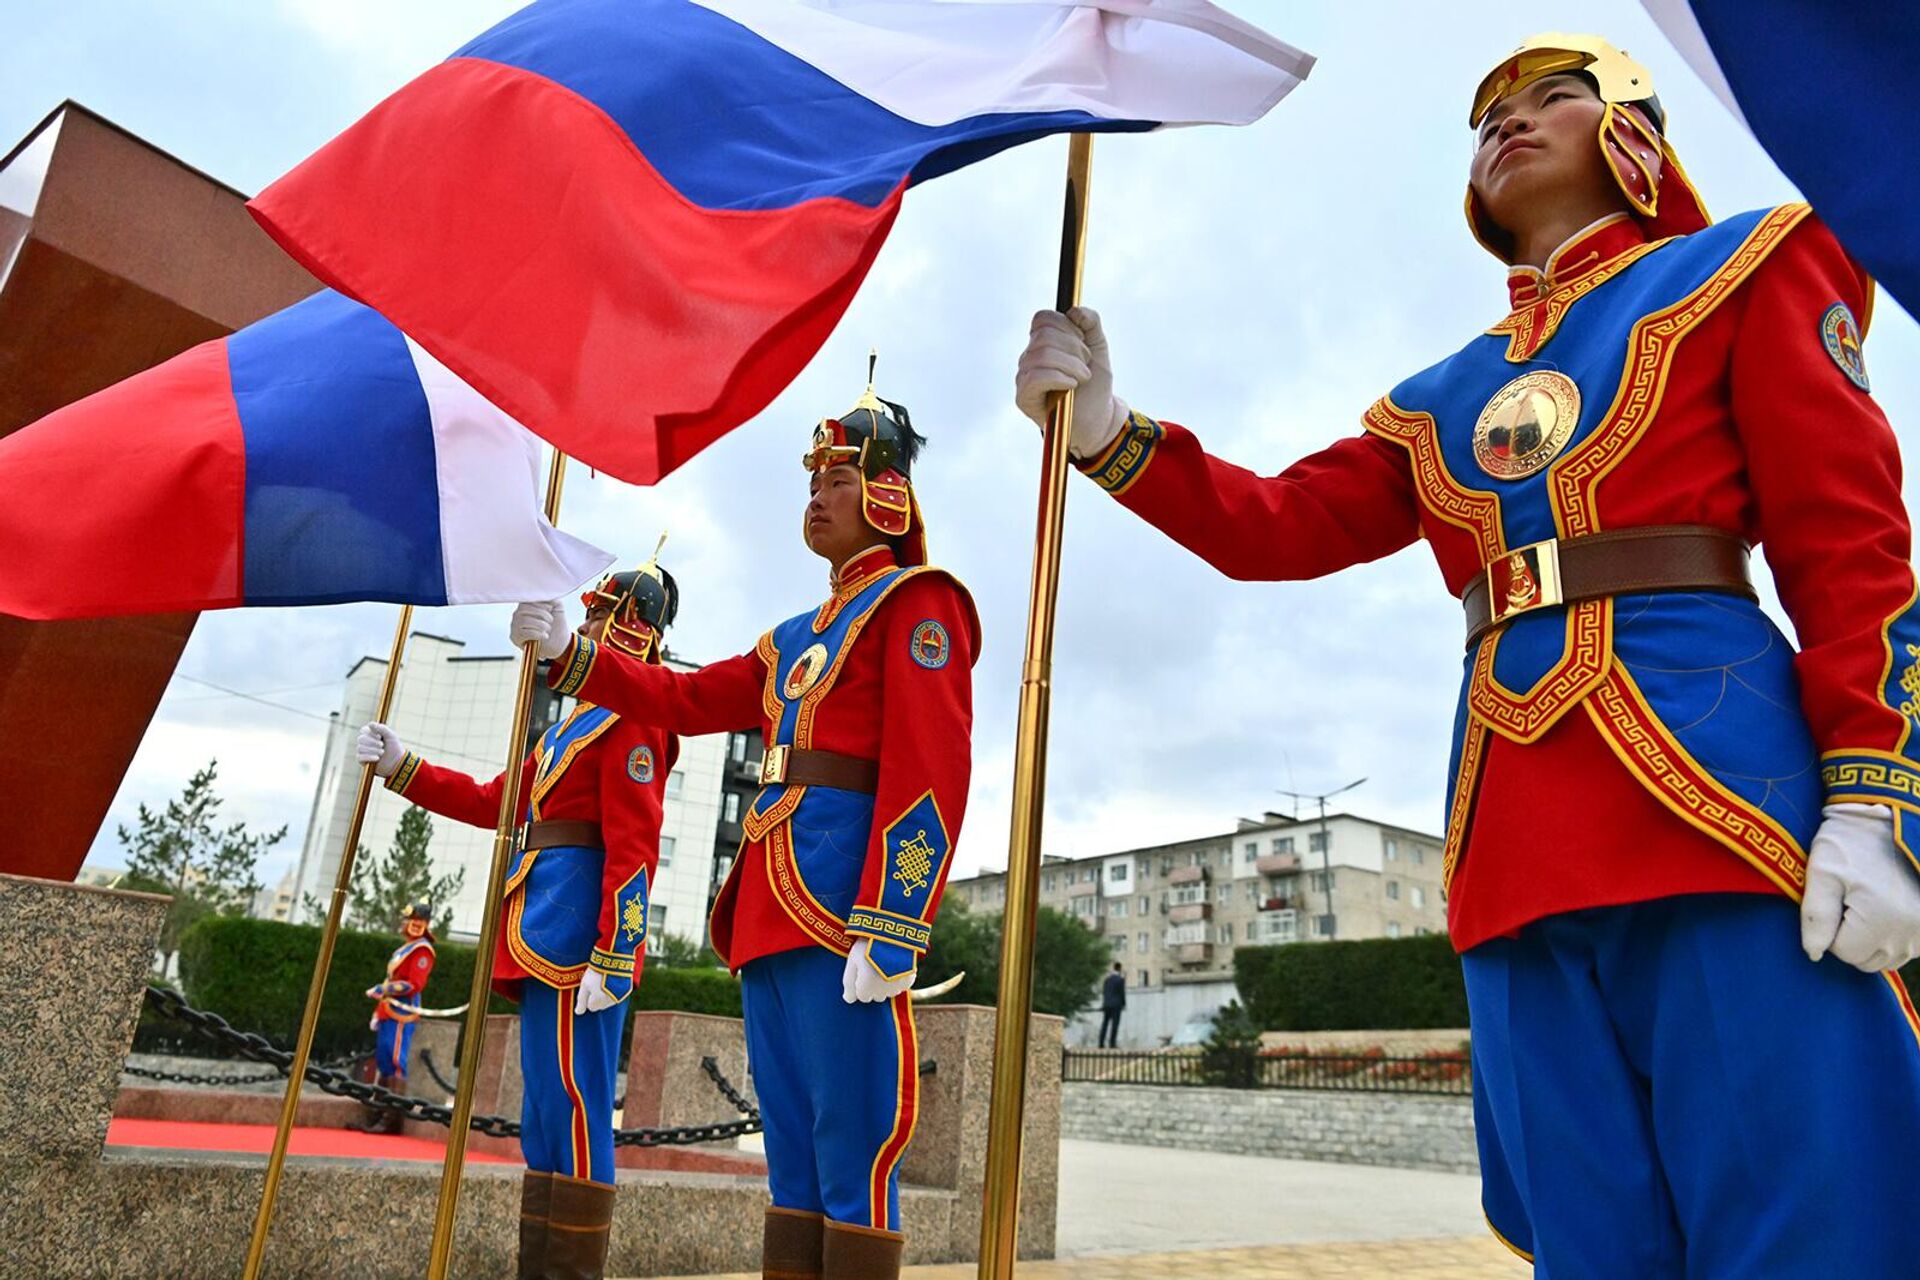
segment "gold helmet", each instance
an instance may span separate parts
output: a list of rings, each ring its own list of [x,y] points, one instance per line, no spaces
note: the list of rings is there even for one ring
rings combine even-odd
[[[1654,240],[1700,230],[1712,222],[1671,146],[1665,140],[1666,118],[1647,68],[1598,36],[1548,32],[1528,39],[1483,78],[1474,95],[1468,125],[1477,129],[1496,103],[1547,76],[1575,72],[1592,83],[1605,106],[1596,141],[1633,213]],[[1513,236],[1491,219],[1468,183],[1466,214],[1476,239],[1494,255],[1512,264]]]
[[[657,661],[660,638],[677,615],[678,593],[673,577],[657,561],[667,537],[663,532],[651,560],[636,569],[608,573],[580,597],[587,609],[607,608],[610,612],[603,643],[644,660]]]
[[[836,418],[821,419],[814,429],[810,447],[802,460],[805,469],[818,473],[841,463],[855,466],[861,475],[863,516],[868,526],[895,541],[899,563],[918,566],[927,562],[924,522],[911,485],[911,467],[925,439],[913,429],[906,406],[878,398],[872,381],[877,355],[869,353],[869,385],[854,407]]]

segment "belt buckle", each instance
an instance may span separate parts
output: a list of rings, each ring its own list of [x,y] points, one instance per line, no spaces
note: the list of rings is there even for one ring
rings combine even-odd
[[[1492,624],[1498,624],[1515,615],[1564,603],[1557,539],[1550,539],[1516,549],[1503,558],[1489,565],[1485,571]]]
[[[789,748],[783,744],[767,747],[760,765],[759,783],[763,786],[774,785],[784,783],[786,776]]]

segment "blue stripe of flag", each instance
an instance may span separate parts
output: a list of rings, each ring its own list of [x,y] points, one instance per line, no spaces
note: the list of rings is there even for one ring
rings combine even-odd
[[[230,376],[246,449],[243,593],[246,605],[287,605],[379,600],[435,605],[447,601],[434,440],[428,404],[403,335],[377,313],[332,291],[324,291],[232,335],[227,341]]]

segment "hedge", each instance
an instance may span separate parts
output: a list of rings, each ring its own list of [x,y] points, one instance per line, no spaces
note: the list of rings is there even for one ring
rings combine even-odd
[[[1437,934],[1406,938],[1238,948],[1235,953],[1235,983],[1257,1026],[1265,1030],[1375,1030],[1467,1027],[1468,1015],[1460,961],[1446,936]]]
[[[319,946],[320,927],[233,917],[210,917],[195,924],[183,937],[179,956],[182,991],[192,1005],[218,1014],[239,1030],[258,1033],[281,1047],[289,1047],[296,1035]],[[333,965],[315,1036],[313,1055],[322,1059],[371,1050],[372,1035],[367,1026],[372,1006],[363,991],[383,979],[397,936],[344,930],[337,937]],[[671,1009],[739,1017],[741,1008],[738,981],[720,969],[671,969],[658,965],[647,967],[630,1006],[639,1009]],[[475,947],[443,941],[436,944],[436,964],[424,998],[429,1007],[451,1007],[465,1003],[472,981]],[[145,1013],[135,1045],[142,1050],[220,1055],[219,1048],[173,1025],[159,1021]],[[492,1012],[513,1012],[515,1005],[496,996],[489,1005]]]

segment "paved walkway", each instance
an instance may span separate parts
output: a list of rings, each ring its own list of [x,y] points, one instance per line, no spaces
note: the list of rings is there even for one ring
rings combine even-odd
[[[1020,1263],[1016,1273],[1023,1280],[1331,1280],[1527,1280],[1532,1271],[1488,1234],[1478,1206],[1478,1180],[1474,1176],[1167,1150],[1065,1140],[1061,1149],[1058,1261]],[[908,1280],[974,1280],[977,1268],[971,1263],[907,1268]],[[743,1273],[706,1280],[757,1280],[757,1274]]]

